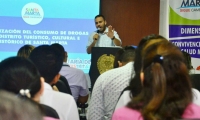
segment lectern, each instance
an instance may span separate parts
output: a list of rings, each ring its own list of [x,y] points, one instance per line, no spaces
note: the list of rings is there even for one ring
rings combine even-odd
[[[108,70],[113,69],[114,59],[116,57],[114,57],[116,53],[121,47],[93,47],[91,53],[91,64],[89,72],[89,74],[91,82],[91,92],[92,90],[96,80],[100,74],[101,74],[107,71]]]

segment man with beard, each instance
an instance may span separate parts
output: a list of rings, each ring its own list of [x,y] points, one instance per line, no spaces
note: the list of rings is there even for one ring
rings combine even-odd
[[[102,15],[99,15],[95,16],[95,25],[97,29],[97,30],[91,33],[88,40],[87,47],[87,53],[90,54],[91,52],[91,48],[94,47],[106,47],[121,46],[122,43],[120,38],[119,37],[119,36],[115,30],[114,32],[114,29],[110,24],[107,28],[106,25],[107,23],[104,16]]]

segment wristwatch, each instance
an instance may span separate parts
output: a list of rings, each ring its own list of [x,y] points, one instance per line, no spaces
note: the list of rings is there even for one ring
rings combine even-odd
[[[113,38],[110,39],[113,40],[115,39],[115,37],[114,35]]]

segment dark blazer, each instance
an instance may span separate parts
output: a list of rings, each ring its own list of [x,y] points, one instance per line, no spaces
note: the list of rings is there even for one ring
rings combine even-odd
[[[60,78],[56,84],[55,84],[59,91],[65,93],[72,95],[69,85],[67,80],[64,76],[60,76]]]

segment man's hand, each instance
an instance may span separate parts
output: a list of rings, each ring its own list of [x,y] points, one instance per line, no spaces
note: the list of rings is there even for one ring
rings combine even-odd
[[[108,32],[106,33],[109,38],[110,36],[111,40],[114,36],[114,27],[113,29],[111,25],[109,26],[108,27]]]
[[[90,54],[91,52],[91,48],[94,47],[99,38],[99,34],[95,33],[97,34],[93,35],[93,41],[91,45],[87,48],[87,53]]]
[[[93,37],[93,40],[98,40],[99,39],[99,35],[97,34],[96,33]]]

